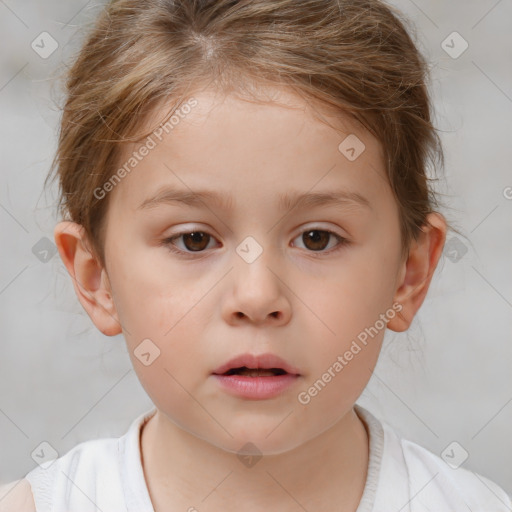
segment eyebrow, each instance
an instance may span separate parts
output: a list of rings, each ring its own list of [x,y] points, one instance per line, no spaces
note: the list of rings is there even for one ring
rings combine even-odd
[[[371,203],[367,198],[356,192],[345,190],[335,190],[327,192],[309,192],[305,193],[289,192],[279,195],[279,209],[288,211],[297,208],[312,208],[322,206],[338,206],[343,209],[349,206],[363,207],[372,210]],[[162,205],[182,204],[193,207],[203,207],[205,203],[209,202],[225,210],[229,210],[233,205],[233,196],[228,195],[209,190],[190,191],[167,187],[159,191],[153,196],[145,200],[138,206],[136,210],[147,210]]]

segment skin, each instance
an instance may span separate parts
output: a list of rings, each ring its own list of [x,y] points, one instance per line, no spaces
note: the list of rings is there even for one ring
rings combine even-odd
[[[287,90],[272,90],[274,101],[262,105],[206,90],[194,95],[199,104],[110,192],[105,245],[106,269],[87,248],[83,230],[78,224],[63,221],[55,227],[55,239],[61,258],[71,275],[78,298],[98,329],[109,337],[123,332],[136,374],[158,410],[142,430],[141,443],[145,477],[156,512],[175,509],[258,511],[265,510],[356,510],[364,488],[368,461],[368,437],[363,424],[352,407],[368,382],[379,355],[384,328],[306,405],[299,403],[297,393],[308,389],[350,346],[357,335],[398,302],[404,309],[386,324],[394,332],[406,331],[425,297],[445,241],[447,224],[440,213],[429,214],[430,227],[411,245],[407,260],[401,259],[398,209],[385,175],[382,149],[376,138],[346,117],[337,116],[335,129],[318,120],[309,104]],[[245,353],[274,353],[300,369],[301,376],[291,388],[271,400],[244,400],[224,392],[210,373],[234,356]],[[284,211],[276,206],[279,194],[293,190],[304,192],[354,190],[367,198],[372,208],[320,206]],[[210,201],[198,207],[170,204],[138,210],[140,204],[164,185],[195,191],[205,188],[234,195],[228,210]],[[177,237],[175,246],[193,257],[175,255],[161,242],[170,236],[197,231],[209,234],[203,245]],[[367,149],[352,163],[337,148],[348,134],[356,134]],[[351,243],[340,247],[335,236],[326,239],[326,249],[301,236],[307,229],[331,230]],[[254,262],[248,264],[235,250],[247,236],[252,236],[264,251]],[[148,337],[159,348],[161,355],[146,367],[133,352]],[[252,442],[264,456],[251,468],[242,464],[236,454],[245,443]],[[126,159],[140,144],[126,147]]]

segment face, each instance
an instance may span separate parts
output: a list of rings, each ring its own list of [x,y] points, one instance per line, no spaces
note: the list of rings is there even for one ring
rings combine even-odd
[[[276,90],[275,103],[257,104],[208,91],[194,95],[195,100],[168,132],[154,134],[130,172],[110,192],[105,244],[106,268],[117,315],[139,380],[165,420],[214,445],[235,453],[249,440],[265,454],[286,452],[327,430],[347,414],[366,385],[377,360],[385,330],[385,319],[390,317],[401,264],[398,209],[386,179],[382,150],[377,140],[345,117],[337,117],[334,128],[320,121],[306,103],[292,93]],[[224,385],[213,372],[234,357],[244,354],[274,354],[295,368],[297,376],[289,379],[282,390],[268,397],[243,396]],[[294,201],[302,194],[339,194],[335,200]],[[128,161],[140,144],[127,148],[119,167]],[[181,192],[189,195],[184,202],[175,199]],[[354,146],[356,136],[365,146]],[[210,196],[197,196],[208,190]]]

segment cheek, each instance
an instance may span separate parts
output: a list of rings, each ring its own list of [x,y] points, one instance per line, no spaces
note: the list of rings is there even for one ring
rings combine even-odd
[[[318,309],[322,322],[316,322],[320,327],[316,330],[316,334],[310,332],[310,339],[314,340],[314,358],[311,366],[312,370],[307,380],[313,382],[319,379],[328,384],[331,389],[336,388],[347,391],[351,390],[355,392],[363,389],[370,377],[379,355],[386,328],[386,309],[380,307],[380,301],[372,303],[353,295],[349,298],[342,296],[335,302],[319,298]]]
[[[314,341],[315,358],[312,362],[312,371],[308,378],[309,383],[319,379],[330,382],[326,387],[330,390],[322,395],[320,402],[329,398],[339,400],[332,393],[340,392],[358,395],[368,382],[379,355],[387,323],[396,314],[392,307],[394,270],[379,251],[360,251],[336,272],[332,272],[330,278],[315,282],[315,286],[308,290],[306,286],[301,289],[301,297],[308,297],[303,301],[307,307],[302,308],[300,313],[305,321],[306,329],[310,329],[308,337]],[[329,369],[336,377],[328,376],[322,377]],[[335,365],[339,355],[344,360]]]
[[[204,354],[200,343],[203,331],[201,322],[198,318],[198,311],[192,306],[199,300],[190,294],[182,293],[152,296],[141,290],[138,296],[141,302],[125,303],[127,316],[124,320],[128,331],[124,334],[133,367],[141,384],[152,401],[162,411],[172,411],[173,420],[180,425],[182,420],[186,422],[204,422],[204,411],[196,407],[193,400],[187,390],[196,388],[202,381],[205,372],[202,358]]]
[[[348,263],[321,281],[312,278],[310,288],[307,283],[301,288],[296,287],[295,291],[305,305],[300,314],[306,318],[310,316],[309,325],[316,318],[317,334],[321,334],[326,345],[341,348],[366,328],[371,326],[388,310],[391,305],[393,293],[393,270],[386,266],[369,254],[366,258],[362,253],[354,264]]]
[[[116,308],[121,321],[129,336],[135,332],[140,336],[170,337],[175,329],[179,327],[182,322],[188,323],[187,313],[193,309],[208,291],[199,280],[191,279],[190,275],[186,274],[177,266],[161,256],[165,249],[153,248],[149,251],[141,251],[137,254],[133,253],[130,258],[121,259],[111,272],[111,282],[114,293]]]
[[[131,261],[124,261],[112,271],[111,281],[114,294],[117,312],[124,330],[123,333],[136,371],[140,367],[141,379],[150,383],[152,379],[170,379],[168,372],[175,374],[177,379],[186,374],[188,368],[196,367],[199,348],[197,344],[201,339],[205,321],[205,308],[213,307],[209,300],[208,291],[211,287],[211,280],[191,280],[190,277],[174,270],[159,270],[158,266],[146,264],[139,258],[136,265]],[[137,354],[143,349],[145,342],[152,357],[158,356],[150,367],[145,368],[137,358]]]
[[[364,343],[357,339],[343,341],[325,346],[325,351],[315,362],[314,368],[295,398],[303,413],[299,415],[308,424],[311,431],[321,431],[333,425],[352,408],[367,385],[370,379],[379,355],[382,341],[382,334],[380,333]]]
[[[362,392],[370,379],[379,356],[387,323],[379,317],[388,310],[381,308],[382,298],[375,297],[373,302],[371,297],[360,290],[351,294],[346,287],[344,293],[330,289],[329,293],[317,296],[313,299],[315,303],[313,309],[319,312],[320,321],[315,319],[316,334],[311,330],[308,338],[314,341],[308,349],[312,355],[310,362],[310,371],[301,390],[303,399],[297,398],[299,403],[308,409],[308,418],[312,418],[319,428],[328,424],[332,424],[350,409]],[[313,322],[307,322],[310,327]]]

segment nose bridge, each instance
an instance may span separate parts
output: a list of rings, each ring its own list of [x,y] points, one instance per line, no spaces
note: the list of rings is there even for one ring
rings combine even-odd
[[[236,246],[235,251],[237,255],[235,262],[235,273],[236,277],[252,287],[254,293],[262,287],[267,288],[266,292],[269,293],[269,287],[273,288],[278,287],[276,282],[276,275],[269,269],[278,266],[276,251],[271,249],[271,234],[266,234],[262,231],[257,234],[247,236]]]
[[[238,318],[244,316],[258,322],[263,321],[269,316],[282,318],[289,308],[288,301],[285,295],[279,272],[280,265],[278,252],[271,248],[272,233],[262,229],[256,233],[245,237],[235,248],[236,255],[231,280],[232,291],[230,295],[232,299],[229,303],[229,314],[234,315]]]

